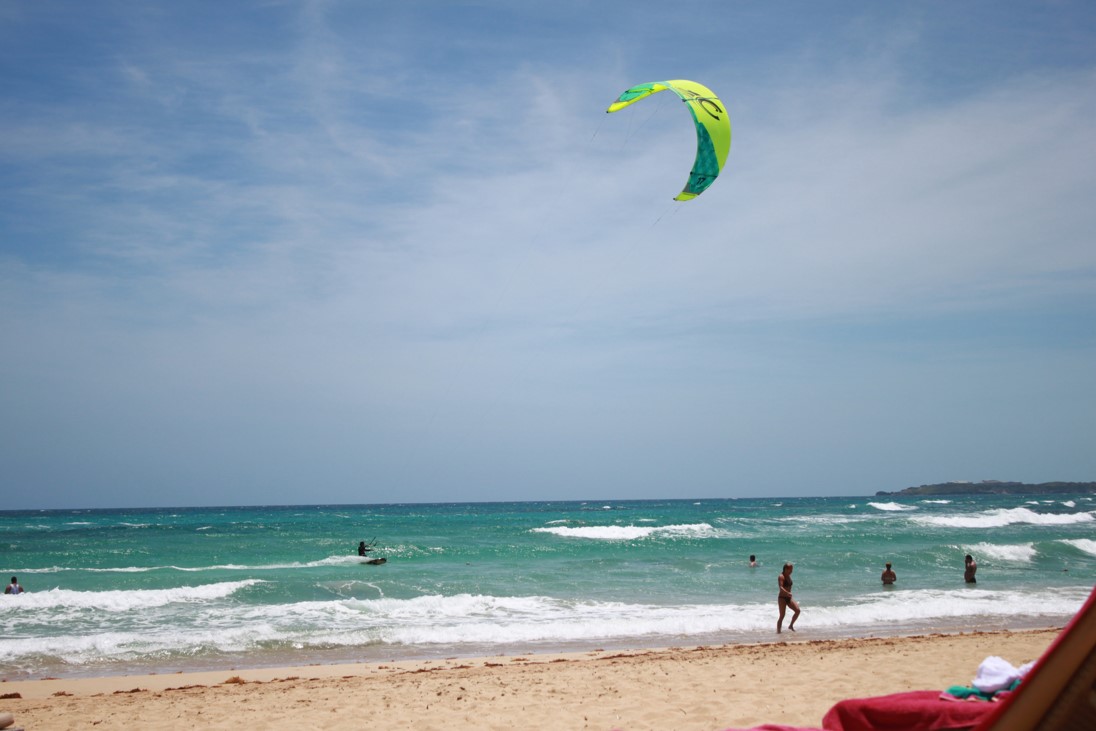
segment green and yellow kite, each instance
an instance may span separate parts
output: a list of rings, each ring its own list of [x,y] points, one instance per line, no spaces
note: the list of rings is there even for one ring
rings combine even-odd
[[[670,89],[687,105],[695,123],[698,144],[697,155],[685,187],[675,200],[684,201],[697,197],[712,184],[722,169],[728,155],[731,138],[731,128],[728,114],[723,104],[710,89],[698,83],[687,80],[673,80],[641,84],[628,89],[606,110],[611,114],[655,93]]]

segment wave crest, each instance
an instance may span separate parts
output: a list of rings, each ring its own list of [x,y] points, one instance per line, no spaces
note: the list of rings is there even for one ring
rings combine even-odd
[[[656,536],[662,536],[692,538],[705,538],[717,536],[716,530],[708,523],[660,526],[580,526],[574,527],[560,526],[533,528],[531,532],[547,533],[567,538],[578,538],[594,540],[609,540],[616,541],[641,539]]]
[[[913,511],[918,509],[916,506],[906,505],[894,502],[881,503],[873,502],[867,502],[868,505],[878,510],[890,512],[909,511]]]
[[[983,556],[1000,561],[1023,563],[1030,563],[1034,558],[1037,552],[1033,543],[1010,545],[995,544],[983,542],[966,547],[966,551],[977,556]]]
[[[54,588],[44,591],[29,592],[18,596],[17,602],[6,602],[1,605],[4,611],[64,609],[91,609],[109,612],[124,612],[159,607],[171,604],[203,602],[225,598],[245,588],[264,582],[256,578],[235,582],[223,582],[198,586],[163,589],[112,590],[100,591],[80,591]]]
[[[913,516],[911,520],[924,525],[957,528],[996,528],[1015,524],[1052,525],[1067,525],[1090,522],[1096,520],[1091,513],[1084,512],[1076,513],[1038,513],[1028,508],[1020,507],[1009,509],[995,509],[972,515],[938,516]]]

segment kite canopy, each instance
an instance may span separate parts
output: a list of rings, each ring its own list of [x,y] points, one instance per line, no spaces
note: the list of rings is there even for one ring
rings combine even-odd
[[[669,89],[679,96],[689,109],[696,127],[698,145],[696,158],[685,188],[675,199],[681,201],[689,200],[698,196],[712,184],[722,169],[729,151],[731,136],[729,116],[723,104],[710,89],[698,83],[687,80],[666,81],[645,83],[628,89],[607,109],[608,113],[615,112],[655,93]]]

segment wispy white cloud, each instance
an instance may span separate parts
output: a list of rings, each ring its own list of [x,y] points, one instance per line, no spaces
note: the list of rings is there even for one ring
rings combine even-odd
[[[1060,316],[1091,322],[1093,281],[1094,66],[999,77],[969,93],[929,94],[899,73],[904,58],[925,41],[914,31],[880,35],[875,24],[848,28],[844,38],[873,65],[825,56],[827,44],[815,36],[806,53],[755,65],[752,75],[707,64],[731,110],[736,133],[726,173],[699,201],[674,204],[696,147],[686,112],[658,96],[615,116],[603,110],[627,84],[650,80],[627,59],[658,39],[606,36],[597,48],[554,63],[523,57],[463,79],[458,68],[422,66],[407,39],[423,22],[413,10],[393,12],[381,34],[340,5],[309,4],[298,15],[281,15],[273,45],[134,43],[87,72],[83,94],[0,114],[0,156],[25,175],[0,216],[8,240],[0,249],[0,325],[11,348],[0,375],[10,385],[0,427],[12,473],[41,485],[87,476],[96,485],[161,479],[276,485],[283,502],[312,474],[335,486],[365,479],[417,485],[413,497],[438,498],[430,483],[462,486],[460,497],[533,497],[573,483],[574,496],[623,493],[607,479],[653,496],[679,476],[703,491],[720,491],[732,474],[758,489],[778,489],[833,468],[825,489],[869,482],[857,469],[914,483],[934,478],[906,475],[934,452],[946,472],[966,463],[953,442],[977,413],[1055,412],[1070,433],[1050,452],[1077,471],[1090,464],[1067,454],[1093,395],[1079,367],[1094,346],[1084,326],[1065,327],[1049,342],[1038,324]],[[992,436],[1015,447],[1038,434],[1015,425]],[[1062,381],[1031,399],[1049,358]],[[1020,311],[1034,318],[994,341],[993,330]],[[874,426],[899,414],[907,420],[887,434]],[[977,460],[993,450],[988,440],[970,447]],[[957,426],[936,435],[943,413]],[[524,479],[537,494],[508,491]],[[357,499],[334,489],[323,500]],[[66,454],[52,458],[46,435]],[[880,454],[863,462],[865,444]]]

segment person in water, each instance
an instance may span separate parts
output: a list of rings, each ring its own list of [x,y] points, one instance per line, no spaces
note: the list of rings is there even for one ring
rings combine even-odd
[[[965,565],[964,578],[966,583],[976,583],[976,579],[975,575],[977,570],[977,564],[971,555],[967,554],[965,557]]]
[[[781,633],[786,610],[789,606],[793,610],[794,614],[788,626],[789,630],[794,631],[794,625],[800,614],[800,608],[792,596],[792,580],[791,576],[794,567],[792,563],[785,563],[781,574],[778,575],[778,604],[779,614],[777,624],[777,632]]]
[[[10,584],[5,588],[5,594],[19,594],[24,593],[24,589],[19,584],[16,576],[12,576]]]
[[[885,565],[885,569],[882,573],[881,578],[883,585],[891,585],[895,583],[896,579],[896,574],[892,568],[892,564],[888,562]]]
[[[755,555],[750,555],[749,558],[749,566],[752,567],[757,567],[758,565]]]
[[[365,541],[360,541],[358,548],[358,555],[364,557],[370,549],[366,545]]]

